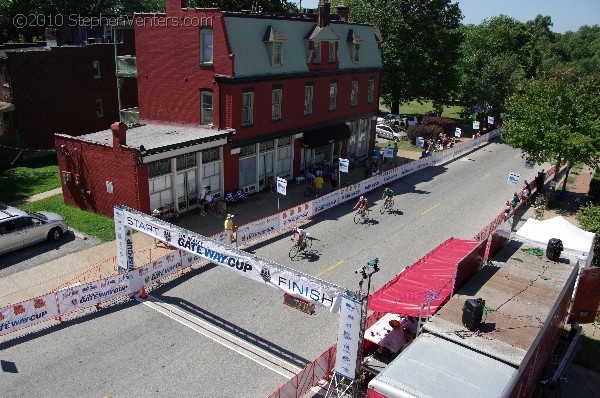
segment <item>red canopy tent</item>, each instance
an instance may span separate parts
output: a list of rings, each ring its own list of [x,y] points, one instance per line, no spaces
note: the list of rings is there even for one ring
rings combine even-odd
[[[450,238],[412,265],[406,268],[393,279],[369,297],[368,310],[407,315],[419,317],[421,305],[426,303],[430,300],[430,314],[434,314],[452,295],[455,290],[455,280],[462,286],[481,266],[486,242],[462,240]]]

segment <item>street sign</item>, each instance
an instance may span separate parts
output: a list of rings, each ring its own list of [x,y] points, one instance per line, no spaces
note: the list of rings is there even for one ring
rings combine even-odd
[[[386,158],[393,158],[393,147],[389,146],[387,146],[386,148],[385,146],[383,157]]]
[[[286,195],[287,184],[287,180],[283,178],[277,177],[277,192],[281,194]]]
[[[459,137],[460,139],[462,132],[461,128],[458,128],[458,126],[455,130],[455,137]]]
[[[475,130],[479,130],[480,126],[480,122],[478,121],[474,121],[473,124],[472,128]]]
[[[490,116],[488,116],[488,124],[494,124],[494,119],[495,121],[494,117]]]
[[[349,160],[340,158],[339,161],[339,171],[348,173],[349,171]]]
[[[310,315],[315,314],[315,305],[308,302],[299,298],[294,297],[287,293],[284,293],[284,304],[295,308],[301,311]]]
[[[518,185],[520,178],[520,174],[512,172],[511,172],[508,177],[507,183],[510,184],[514,185]]]

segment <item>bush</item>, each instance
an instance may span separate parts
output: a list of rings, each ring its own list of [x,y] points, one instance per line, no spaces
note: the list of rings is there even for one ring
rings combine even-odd
[[[451,118],[435,116],[426,116],[422,118],[421,124],[427,126],[431,125],[438,126],[447,134],[454,134],[456,126],[456,122]]]
[[[600,201],[600,175],[595,175],[591,181],[590,183],[589,194],[593,199],[596,204]]]
[[[414,125],[407,128],[406,131],[408,138],[413,145],[416,141],[416,137],[422,137],[427,140],[435,137],[439,137],[439,134],[443,133],[443,128],[439,126],[435,125],[426,125],[420,124],[422,125]]]
[[[593,260],[592,265],[596,266],[600,266],[600,239],[597,238],[600,234],[600,206],[598,205],[588,204],[587,206],[583,207],[577,216],[577,219],[580,223],[580,227],[585,230],[596,234],[596,237],[594,247],[594,251],[595,255]]]

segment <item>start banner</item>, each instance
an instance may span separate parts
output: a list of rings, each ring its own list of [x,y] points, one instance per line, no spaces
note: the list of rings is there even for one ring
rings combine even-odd
[[[2,335],[55,318],[59,315],[55,293],[51,293],[46,295],[3,308],[0,312],[0,335]]]

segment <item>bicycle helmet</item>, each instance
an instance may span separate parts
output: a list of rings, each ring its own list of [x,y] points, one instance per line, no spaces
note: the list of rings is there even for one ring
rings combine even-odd
[[[364,200],[364,196],[360,196],[359,200]]]

